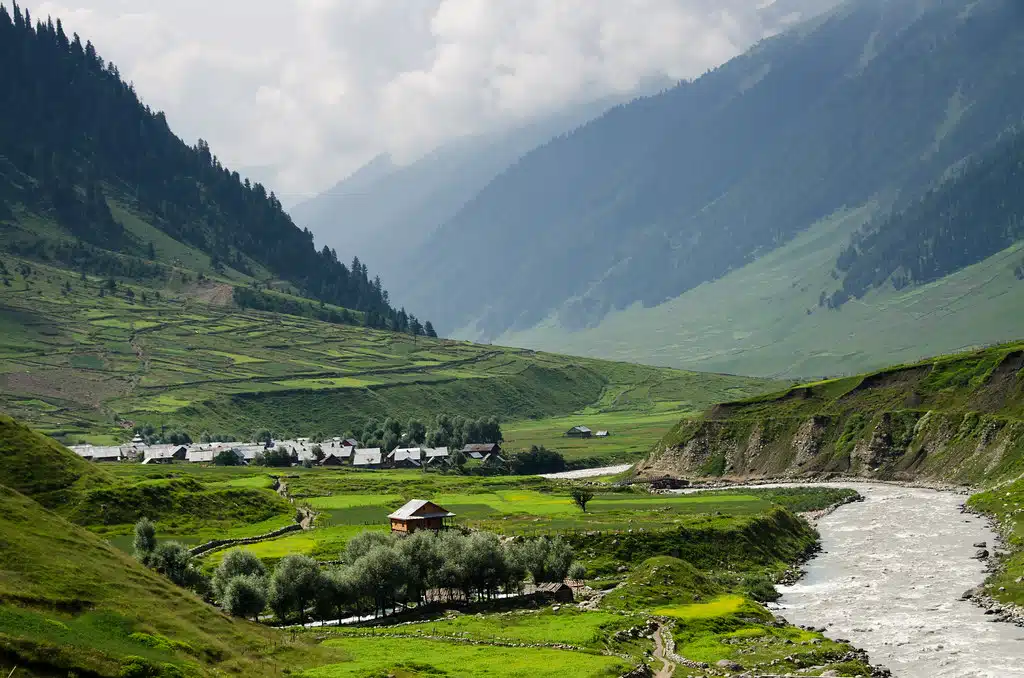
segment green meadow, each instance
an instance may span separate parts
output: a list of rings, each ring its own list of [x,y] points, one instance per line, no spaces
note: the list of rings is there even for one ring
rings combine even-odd
[[[698,414],[714,403],[764,392],[780,384],[757,379],[688,372],[405,335],[212,304],[210,290],[231,289],[225,281],[155,289],[122,281],[111,291],[105,281],[32,262],[29,276],[18,272],[20,261],[4,255],[10,286],[0,286],[0,409],[65,442],[115,443],[131,437],[125,428],[148,423],[159,429],[189,431],[195,439],[205,431],[247,439],[257,431],[269,428],[280,438],[317,434],[340,435],[370,419],[431,420],[438,414],[501,417],[510,451],[542,445],[562,451],[569,460],[611,461],[641,457],[679,418]],[[610,439],[573,440],[562,434],[577,423],[612,432]]]

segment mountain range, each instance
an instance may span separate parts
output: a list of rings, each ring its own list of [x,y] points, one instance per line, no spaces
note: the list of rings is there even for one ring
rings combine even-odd
[[[577,129],[541,144],[501,172],[428,236],[389,278],[395,297],[433,317],[440,330],[465,338],[674,365],[760,374],[805,376],[857,370],[962,347],[1012,338],[1024,331],[1015,271],[1020,271],[1020,174],[1006,171],[1020,155],[1016,130],[1024,110],[1024,8],[1009,0],[852,0],[771,39],[692,82],[617,106]],[[862,324],[861,309],[866,307],[875,326]],[[745,326],[752,309],[758,323]]]

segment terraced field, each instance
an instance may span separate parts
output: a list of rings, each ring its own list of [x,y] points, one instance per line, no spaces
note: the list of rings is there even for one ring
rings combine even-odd
[[[280,437],[326,433],[339,435],[371,418],[431,419],[439,413],[501,417],[512,450],[542,443],[564,451],[568,457],[637,458],[681,417],[699,412],[713,403],[762,392],[778,384],[760,380],[646,367],[405,335],[204,303],[214,283],[156,290],[122,283],[116,285],[33,263],[26,276],[19,261],[5,256],[9,285],[0,287],[0,409],[66,442],[115,442],[126,438],[124,427],[142,423],[199,434],[206,431],[245,437],[266,428]],[[614,433],[606,440],[570,441],[560,435],[577,422]]]

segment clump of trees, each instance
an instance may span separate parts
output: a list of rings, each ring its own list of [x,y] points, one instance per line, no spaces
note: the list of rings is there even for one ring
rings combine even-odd
[[[500,423],[496,417],[482,417],[477,419],[441,414],[430,425],[418,419],[411,419],[405,425],[397,418],[389,417],[381,421],[370,418],[356,435],[366,447],[379,447],[388,452],[402,445],[426,445],[430,447],[448,447],[458,449],[469,443],[498,443],[504,441]]]
[[[532,475],[546,473],[557,473],[567,470],[567,464],[562,454],[556,451],[548,449],[542,446],[532,446],[530,450],[512,455],[509,459],[509,469],[512,474],[519,475]]]
[[[184,545],[175,541],[158,541],[156,537],[155,525],[145,517],[136,522],[134,533],[134,555],[141,563],[165,576],[177,585],[194,591],[201,594],[205,593],[208,587],[208,583],[205,577],[195,564],[189,549]]]
[[[242,549],[229,552],[214,574],[210,585],[214,597],[229,614],[255,620],[267,606],[282,623],[303,623],[310,619],[331,620],[350,614],[387,614],[391,610],[437,602],[467,602],[489,600],[499,595],[521,593],[528,577],[537,583],[562,581],[569,576],[582,579],[586,571],[576,562],[572,548],[560,537],[505,542],[492,533],[431,532],[423,530],[401,538],[388,533],[367,531],[353,537],[340,557],[342,565],[326,569],[307,556],[293,555],[283,558],[269,576],[258,558]]]
[[[282,446],[278,447],[256,455],[253,461],[254,465],[279,468],[288,467],[298,464],[300,460],[297,453],[289,451]]]

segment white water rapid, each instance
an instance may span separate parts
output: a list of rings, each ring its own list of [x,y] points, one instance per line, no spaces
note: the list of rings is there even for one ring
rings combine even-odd
[[[995,537],[982,518],[959,512],[965,495],[895,486],[850,483],[866,500],[843,506],[817,523],[824,552],[806,564],[807,576],[793,586],[781,587],[780,613],[793,624],[827,627],[828,637],[845,639],[869,652],[872,663],[889,668],[898,678],[1001,678],[1024,675],[1024,628],[994,621],[972,602],[959,600],[962,593],[985,580],[984,565],[973,558],[976,542],[986,542],[991,550]]]

